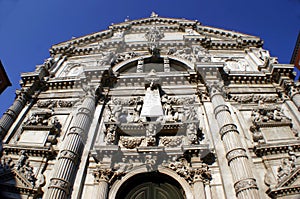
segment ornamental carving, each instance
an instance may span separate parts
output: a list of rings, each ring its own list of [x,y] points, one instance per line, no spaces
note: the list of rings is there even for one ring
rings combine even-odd
[[[233,159],[234,159],[242,157],[248,158],[247,157],[246,153],[244,149],[240,148],[241,149],[235,149],[227,153],[226,157],[228,161],[229,164]]]
[[[300,87],[299,83],[298,85],[293,85],[292,83],[288,85],[286,90],[287,90],[288,94],[292,99],[295,95],[300,94]]]
[[[102,181],[109,182],[112,177],[114,173],[111,168],[97,168],[93,173],[95,181],[96,182],[100,182]]]
[[[56,188],[64,190],[67,193],[69,193],[70,183],[64,180],[56,178],[52,178],[54,179],[51,179],[49,186],[49,188]]]
[[[156,26],[152,26],[145,35],[146,40],[147,38],[148,44],[148,45],[150,53],[154,55],[159,53],[158,45],[160,40],[164,37],[164,33],[157,28]]]
[[[221,138],[227,133],[231,131],[236,131],[237,133],[237,129],[236,125],[232,124],[226,124],[228,125],[223,125],[225,126],[221,127],[219,132],[221,136]]]
[[[162,144],[163,145],[167,147],[177,147],[181,145],[182,143],[182,141],[183,137],[181,136],[162,136],[161,135],[160,140]]]
[[[133,51],[131,52],[118,53],[113,59],[112,64],[113,65],[115,65],[124,61],[131,59],[140,55],[141,54],[136,53]]]
[[[117,127],[115,125],[111,125],[107,128],[106,133],[105,140],[106,144],[111,145],[111,144],[115,144],[116,140],[116,133]]]
[[[109,117],[109,121],[112,122],[119,122],[120,116],[121,115],[123,106],[122,107],[121,100],[116,98],[112,100],[110,104],[112,105],[109,105],[111,113]]]
[[[60,129],[61,125],[57,117],[52,115],[54,114],[51,112],[34,112],[24,121],[23,126],[23,127],[36,126],[44,126],[53,128],[58,132]]]
[[[197,46],[193,47],[188,47],[181,49],[174,48],[170,48],[168,51],[168,55],[171,55],[176,56],[189,61],[193,63],[198,61],[203,62],[209,62],[211,61],[211,57],[209,54],[208,50],[204,48],[201,46]]]
[[[191,167],[188,161],[184,158],[181,158],[174,162],[165,163],[164,162],[162,166],[166,167],[174,171],[179,175],[185,179],[188,183],[191,183],[199,181],[207,181],[211,180],[211,173],[207,164],[203,163],[201,163],[201,165],[197,167]]]
[[[149,123],[149,124],[146,129],[146,138],[147,146],[152,146],[156,145],[156,135],[158,131],[158,124],[156,123]]]
[[[242,191],[248,189],[258,189],[257,184],[255,179],[247,178],[249,179],[244,179],[239,181],[234,184],[235,191],[237,194]]]
[[[125,148],[132,149],[137,147],[140,146],[141,143],[144,138],[140,137],[128,137],[122,136],[121,135],[120,140],[122,144]]]
[[[50,109],[58,107],[58,108],[62,107],[60,108],[69,107],[73,107],[74,105],[78,100],[40,100],[37,102],[37,106],[40,108],[48,108]]]
[[[263,123],[272,122],[286,122],[290,123],[291,121],[291,119],[284,115],[284,114],[280,107],[276,106],[278,107],[263,107],[253,110],[251,115],[253,124],[258,125]]]
[[[13,171],[17,172],[33,186],[37,185],[36,184],[37,179],[36,179],[33,168],[30,164],[30,162],[27,155],[23,149],[19,154],[20,156],[16,163],[13,161],[11,157],[2,156],[1,158],[0,165],[0,174],[2,174],[9,173]]]
[[[279,99],[277,95],[267,95],[259,94],[261,95],[251,94],[244,94],[242,95],[229,95],[229,99],[236,102],[243,103],[256,103],[260,102],[269,103],[274,103],[278,101],[278,99]]]
[[[73,152],[69,150],[65,150],[61,151],[59,158],[59,159],[63,158],[68,159],[74,162],[77,162],[77,158],[78,158],[77,154],[76,154]]]
[[[286,158],[282,159],[280,166],[278,168],[277,179],[278,183],[282,182],[287,177],[297,168],[295,163],[296,163],[297,158],[296,154],[292,151],[290,149],[289,154],[289,158]]]
[[[198,133],[197,131],[198,127],[196,123],[189,123],[188,125],[187,123],[187,128],[186,133],[188,140],[190,144],[198,144],[199,142]]]

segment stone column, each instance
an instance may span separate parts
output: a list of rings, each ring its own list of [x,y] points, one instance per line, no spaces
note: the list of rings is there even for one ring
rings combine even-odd
[[[197,167],[192,169],[193,181],[193,186],[194,190],[195,198],[202,198],[206,199],[207,197],[205,189],[205,183],[208,183],[211,179],[211,173],[207,164],[201,162],[197,164]],[[196,165],[194,161],[192,164]]]
[[[242,199],[256,198],[258,199],[259,197],[258,189],[256,181],[254,178],[248,157],[246,153],[246,149],[242,145],[241,141],[239,137],[239,132],[236,125],[234,123],[229,108],[226,104],[221,90],[221,86],[216,84],[211,84],[207,86],[209,86],[211,101],[213,105],[214,109],[214,114],[220,128],[219,132],[226,152],[226,157],[233,176],[235,190],[237,198]]]
[[[194,186],[193,184],[195,198],[201,198],[206,199],[204,184],[203,179],[199,176],[194,176]]]
[[[108,191],[109,181],[113,174],[114,173],[110,170],[112,169],[98,169],[98,170],[94,172],[95,180],[95,193],[93,196],[93,198],[106,199],[108,198]]]
[[[298,109],[299,112],[300,110],[300,89],[295,86],[290,86],[288,93],[289,96]]]
[[[10,127],[18,116],[24,107],[27,101],[26,94],[22,92],[17,96],[17,97],[13,103],[3,115],[1,119],[0,120],[0,139],[3,139]]]
[[[93,94],[89,92],[84,99],[83,103],[79,108],[75,116],[71,126],[68,132],[64,142],[64,147],[59,153],[57,162],[56,162],[54,174],[50,180],[50,183],[47,192],[44,196],[44,198],[59,199],[64,199],[68,198],[71,187],[76,175],[78,164],[79,159],[80,161],[82,150],[84,145],[85,135],[88,133],[92,119],[95,109],[95,98]]]

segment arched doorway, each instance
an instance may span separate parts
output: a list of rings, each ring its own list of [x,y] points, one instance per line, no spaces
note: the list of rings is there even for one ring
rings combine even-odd
[[[117,199],[185,199],[185,195],[183,190],[179,183],[170,177],[164,174],[157,172],[152,172],[150,173],[144,173],[136,175],[123,184],[117,194]]]

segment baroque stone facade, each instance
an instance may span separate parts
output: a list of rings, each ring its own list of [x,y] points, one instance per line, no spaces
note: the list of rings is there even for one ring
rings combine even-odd
[[[300,122],[300,85],[293,82],[292,65],[286,64],[279,64],[276,57],[271,57],[269,51],[262,48],[264,42],[258,37],[206,26],[197,21],[183,19],[163,18],[152,12],[151,17],[112,25],[107,30],[76,38],[53,46],[50,50],[51,57],[33,71],[21,74],[21,87],[12,106],[5,112],[0,121],[0,134],[3,141],[3,149],[0,164],[0,186],[2,197],[9,198],[52,198],[56,199],[73,198],[129,198],[177,198],[192,199],[237,198],[241,199],[256,198],[299,198],[300,190],[300,142],[299,138]]]

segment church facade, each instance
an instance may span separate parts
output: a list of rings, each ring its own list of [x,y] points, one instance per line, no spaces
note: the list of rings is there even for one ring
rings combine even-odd
[[[299,134],[300,130],[300,86],[293,82],[293,65],[280,63],[263,48],[263,41],[258,37],[236,32],[206,26],[195,20],[165,18],[153,13],[150,17],[111,25],[107,30],[76,38],[52,46],[49,58],[32,72],[22,73],[21,78],[21,89],[16,92],[16,98],[13,104],[3,115],[0,121],[0,133],[3,145],[0,167],[0,189],[3,198],[41,198],[62,199],[66,198],[137,199],[167,198],[172,199],[257,198],[299,198],[300,188]]]

